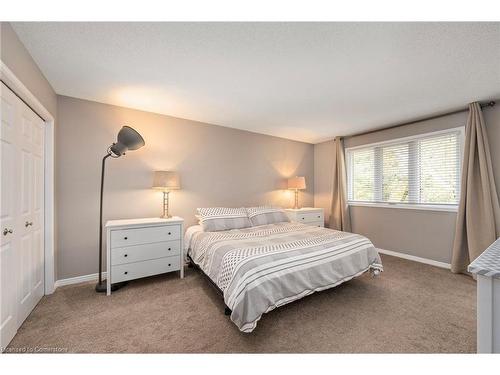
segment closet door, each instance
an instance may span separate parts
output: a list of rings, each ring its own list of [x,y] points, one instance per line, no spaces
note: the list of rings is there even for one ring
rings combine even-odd
[[[25,320],[44,294],[44,281],[43,210],[43,193],[44,189],[43,156],[44,151],[43,128],[44,124],[40,118],[21,101],[20,122],[19,153],[20,157],[19,172],[19,187],[20,201],[19,220],[20,234],[19,265],[20,284],[19,289],[18,322],[19,326]]]
[[[1,158],[0,247],[0,319],[1,347],[5,348],[15,334],[17,330],[44,294],[44,122],[8,88],[2,82],[1,87],[1,115],[0,152]]]
[[[18,189],[17,146],[18,142],[16,128],[16,118],[18,118],[18,99],[2,82],[0,92],[1,96],[0,115],[1,119],[0,134],[0,149],[1,167],[0,198],[0,285],[0,346],[5,348],[15,334],[18,328],[17,313],[17,291],[18,287],[17,278],[17,262],[16,255],[19,250],[18,231],[16,215],[18,208]]]

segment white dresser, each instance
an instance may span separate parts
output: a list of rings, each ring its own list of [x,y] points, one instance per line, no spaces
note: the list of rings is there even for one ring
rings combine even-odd
[[[180,277],[183,278],[183,254],[182,250],[183,232],[183,219],[179,217],[173,217],[168,219],[156,218],[149,218],[122,220],[114,220],[106,222],[107,242],[107,295],[111,295],[111,284],[174,271],[180,271]]]
[[[299,209],[286,209],[288,216],[292,222],[300,222],[309,225],[324,227],[324,208],[301,208]]]

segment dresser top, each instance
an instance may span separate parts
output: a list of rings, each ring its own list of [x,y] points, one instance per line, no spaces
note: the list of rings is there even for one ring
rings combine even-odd
[[[500,238],[499,238],[491,245],[478,257],[468,266],[468,271],[474,274],[497,278],[500,278]]]
[[[106,222],[106,228],[119,227],[128,227],[149,225],[174,224],[183,223],[184,219],[180,217],[175,216],[167,219],[165,218],[141,218],[133,219],[111,220]]]
[[[300,213],[316,211],[323,211],[323,208],[305,207],[297,209],[290,208],[284,210],[286,211],[291,212],[293,212]]]

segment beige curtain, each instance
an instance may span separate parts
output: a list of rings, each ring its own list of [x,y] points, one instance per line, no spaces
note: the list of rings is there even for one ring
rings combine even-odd
[[[495,185],[487,136],[485,125],[480,105],[476,102],[469,105],[469,113],[466,128],[461,184],[461,194],[452,255],[452,271],[456,273],[465,272],[468,264],[481,254],[489,245],[495,241],[500,234],[500,213],[499,202]]]
[[[344,154],[343,139],[339,137],[334,139],[335,157],[333,175],[333,180],[332,199],[331,212],[329,224],[329,228],[351,232],[351,226],[349,208],[347,204],[346,179],[346,171]]]

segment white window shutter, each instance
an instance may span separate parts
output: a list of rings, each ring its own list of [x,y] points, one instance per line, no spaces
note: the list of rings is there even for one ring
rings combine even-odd
[[[352,202],[394,203],[401,204],[430,205],[458,205],[460,193],[460,174],[462,154],[462,130],[454,129],[449,131],[432,133],[419,136],[348,149],[346,153],[348,180],[348,199]]]

